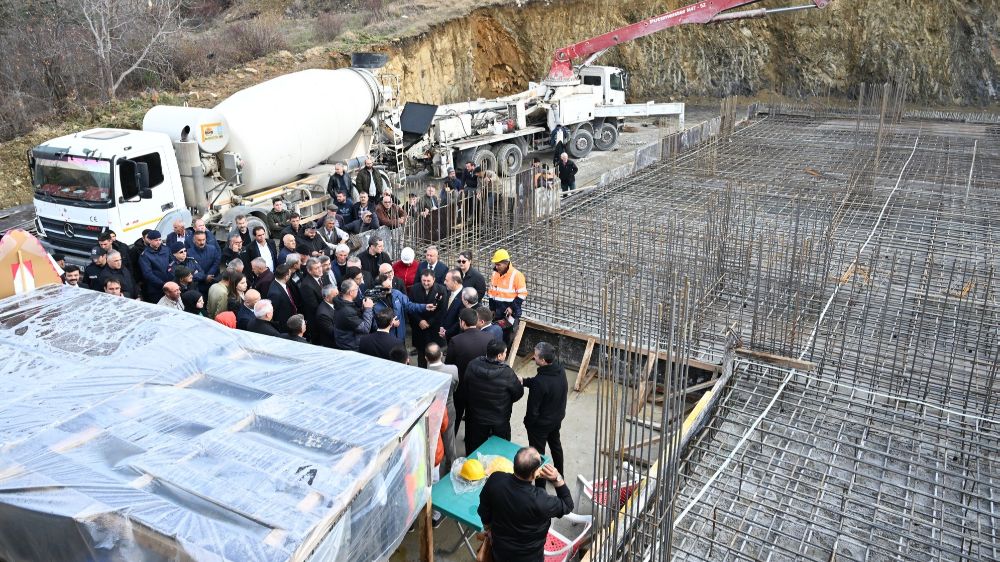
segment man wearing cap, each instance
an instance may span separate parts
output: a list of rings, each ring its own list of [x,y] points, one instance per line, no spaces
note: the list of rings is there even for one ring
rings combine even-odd
[[[496,251],[491,260],[494,266],[490,284],[487,293],[489,298],[490,306],[498,325],[504,330],[504,338],[507,344],[511,343],[514,325],[521,316],[522,304],[528,293],[524,275],[511,265],[511,258],[507,250],[501,248]]]
[[[154,303],[158,302],[163,295],[163,285],[174,278],[168,270],[171,257],[167,248],[163,247],[161,233],[156,230],[152,230],[147,233],[148,246],[139,257],[139,262],[145,286],[145,301]]]
[[[217,243],[208,241],[207,232],[196,230],[192,236],[192,243],[188,248],[188,257],[196,261],[202,269],[204,273],[203,279],[198,284],[198,290],[207,298],[208,289],[215,281],[219,275],[221,260],[221,253]]]
[[[83,277],[83,284],[88,288],[98,291],[103,291],[103,285],[99,280],[106,266],[107,262],[106,258],[107,252],[99,246],[95,246],[90,252],[92,262],[85,267]]]
[[[141,237],[132,244],[128,249],[127,253],[129,257],[129,263],[133,265],[132,272],[141,292],[143,288],[143,277],[139,262],[140,255],[150,246],[148,236],[152,229],[144,229],[141,233]]]
[[[204,271],[198,262],[193,258],[189,257],[187,248],[182,241],[174,241],[169,247],[171,258],[167,271],[169,275],[175,276],[175,270],[179,265],[184,267],[192,274],[192,281],[195,286],[190,288],[196,288],[202,284],[205,279],[205,275]]]
[[[268,227],[273,237],[278,237],[282,231],[289,223],[291,212],[285,209],[283,200],[279,198],[275,198],[272,203],[274,208],[267,214],[266,219]]]
[[[413,249],[409,247],[405,247],[400,254],[400,259],[392,264],[392,269],[396,277],[402,280],[404,287],[404,291],[407,293],[417,280],[417,272],[419,268],[419,264],[415,261],[415,253]]]
[[[463,188],[463,184],[460,178],[458,178],[454,168],[449,166],[447,169],[447,176],[443,182],[446,191],[449,189],[455,191],[461,191]]]

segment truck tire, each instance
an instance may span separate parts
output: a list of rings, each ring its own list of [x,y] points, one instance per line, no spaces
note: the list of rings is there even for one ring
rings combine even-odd
[[[617,146],[619,139],[619,133],[616,124],[605,122],[598,129],[594,139],[594,144],[596,149],[602,151],[608,151],[612,150]]]
[[[252,238],[254,229],[258,226],[263,227],[268,238],[270,238],[271,234],[265,220],[261,217],[255,214],[249,214],[247,217],[247,226]],[[228,245],[228,233],[225,240]]]
[[[476,167],[480,168],[484,171],[491,170],[495,172],[497,171],[497,158],[487,145],[478,149],[473,156],[472,160]]]
[[[497,173],[502,177],[514,176],[519,172],[523,162],[523,154],[519,146],[507,143],[499,145],[494,152],[497,162],[498,169]]]
[[[590,154],[594,147],[594,138],[592,134],[583,128],[577,130],[570,142],[566,148],[567,154],[575,159],[584,158]]]

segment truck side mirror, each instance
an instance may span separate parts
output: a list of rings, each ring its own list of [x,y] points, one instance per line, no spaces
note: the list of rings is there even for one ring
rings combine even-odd
[[[144,192],[151,198],[152,194],[149,188],[149,175],[147,163],[124,159],[118,161],[119,174],[121,186],[121,202],[128,201],[138,198],[143,198]]]

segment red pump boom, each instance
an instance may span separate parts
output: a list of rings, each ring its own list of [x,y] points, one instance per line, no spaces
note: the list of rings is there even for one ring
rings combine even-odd
[[[722,13],[737,7],[755,3],[761,0],[718,0],[714,1],[703,1],[665,13],[559,49],[555,52],[546,82],[562,82],[574,79],[572,63],[574,59],[585,57],[593,58],[611,47],[673,27],[686,24],[702,24],[737,19],[755,18],[777,13],[825,7],[831,0],[813,0],[812,4],[771,9],[761,8],[736,12]]]

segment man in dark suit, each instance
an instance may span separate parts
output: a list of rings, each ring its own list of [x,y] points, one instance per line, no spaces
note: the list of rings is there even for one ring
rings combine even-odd
[[[393,349],[401,344],[400,340],[390,334],[390,330],[399,324],[393,308],[387,307],[378,311],[375,315],[375,320],[377,328],[376,332],[362,336],[360,339],[358,351],[363,354],[388,360]]]
[[[287,331],[284,336],[285,339],[296,342],[309,344],[309,342],[304,336],[307,329],[307,322],[302,314],[295,314],[290,317],[286,323]]]
[[[271,321],[274,326],[279,332],[283,332],[286,327],[287,319],[298,312],[298,304],[294,301],[290,288],[290,275],[291,271],[288,266],[282,265],[276,270],[274,281],[271,285],[267,296],[273,307],[273,317]]]
[[[251,280],[253,288],[258,291],[261,295],[267,295],[273,282],[274,278],[272,270],[268,269],[264,259],[257,256],[251,263],[251,272],[249,277]]]
[[[463,288],[461,273],[457,270],[451,270],[446,274],[445,285],[446,292],[445,299],[439,308],[445,308],[441,318],[441,325],[439,329],[439,338],[446,342],[450,335],[456,334],[460,331],[459,322],[459,313],[463,308],[461,296],[460,294]]]
[[[434,274],[436,283],[444,285],[445,277],[448,271],[448,267],[438,259],[439,253],[436,246],[432,245],[426,249],[425,254],[426,259],[419,264],[416,274],[418,280],[424,270],[431,270]]]
[[[435,343],[443,347],[444,341],[439,335],[439,331],[447,302],[448,294],[445,287],[435,282],[435,275],[433,270],[425,269],[419,277],[418,282],[411,287],[409,294],[410,301],[419,304],[434,304],[438,307],[433,311],[425,311],[418,313],[410,314],[410,325],[412,329],[412,339],[413,345],[418,351],[418,366],[426,368],[426,359],[423,352],[428,343]]]
[[[267,237],[266,229],[262,226],[257,226],[253,228],[253,236],[254,238],[246,249],[247,260],[252,262],[254,259],[259,257],[263,259],[265,264],[270,271],[275,271],[277,265],[279,265],[277,260],[278,252],[275,241]]]
[[[465,372],[470,362],[475,358],[486,355],[487,346],[493,339],[491,334],[480,331],[477,326],[478,316],[476,310],[469,308],[463,308],[459,314],[460,318],[461,333],[453,337],[448,347],[446,363],[456,365],[459,375],[459,384],[455,396],[456,419],[454,423],[456,434],[466,407],[466,398],[464,382]]]
[[[334,332],[335,315],[336,311],[333,302],[339,294],[339,292],[335,285],[328,285],[323,288],[322,292],[323,300],[319,303],[315,314],[315,318],[310,328],[312,342],[316,345],[332,348],[336,348],[336,342]]]
[[[275,328],[272,323],[274,314],[273,306],[270,300],[265,299],[259,301],[254,307],[254,314],[255,318],[251,320],[248,326],[248,331],[265,335],[276,337],[282,337],[282,332]]]
[[[300,311],[305,317],[308,324],[310,325],[314,322],[316,312],[323,299],[322,265],[317,258],[309,258],[306,263],[306,274],[301,277],[298,284],[300,299]],[[310,335],[313,333],[310,329]]]
[[[245,331],[249,330],[249,325],[254,319],[254,307],[261,298],[260,293],[254,289],[248,289],[245,294],[243,302],[236,313],[237,319],[237,328]]]

